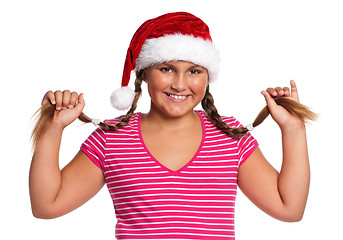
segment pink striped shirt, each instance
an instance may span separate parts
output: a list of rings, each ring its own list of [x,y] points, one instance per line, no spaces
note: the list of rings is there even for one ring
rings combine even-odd
[[[134,113],[128,125],[116,131],[107,131],[100,128],[96,129],[82,145],[81,149],[97,166],[103,170],[107,186],[113,201],[117,218],[116,239],[234,239],[234,212],[237,189],[237,169],[250,155],[259,144],[249,133],[241,139],[233,139],[224,134],[213,125],[204,111],[196,111],[202,120],[203,132],[202,142],[193,158],[184,166],[176,171],[166,168],[153,157],[145,145],[140,130],[140,120],[143,113]],[[223,117],[224,121],[231,127],[237,127],[241,124],[233,117]],[[107,121],[111,124],[116,124],[121,118]]]

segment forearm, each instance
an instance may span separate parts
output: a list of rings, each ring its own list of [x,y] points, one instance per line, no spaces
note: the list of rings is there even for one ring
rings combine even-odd
[[[310,170],[307,147],[306,132],[305,126],[288,129],[283,129],[282,132],[283,161],[278,180],[278,188],[286,213],[295,218],[300,220],[301,219],[306,205],[310,181]]]
[[[61,173],[59,165],[59,151],[63,129],[62,127],[51,125],[44,135],[42,139],[36,147],[33,156],[30,170],[29,183],[31,202],[33,214],[36,216],[48,211],[53,204],[58,194],[61,184]]]

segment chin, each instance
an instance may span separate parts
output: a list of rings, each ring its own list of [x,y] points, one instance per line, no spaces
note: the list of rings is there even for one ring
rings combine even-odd
[[[169,110],[164,110],[163,113],[168,116],[171,117],[178,118],[183,117],[189,114],[193,114],[194,110],[192,109],[188,110],[184,109],[167,109]]]

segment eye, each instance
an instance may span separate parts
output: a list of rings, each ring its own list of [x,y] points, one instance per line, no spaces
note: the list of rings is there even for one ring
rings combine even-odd
[[[172,72],[173,70],[169,67],[162,67],[161,69],[160,67],[160,71],[165,72]]]
[[[201,73],[201,71],[197,69],[191,69],[190,72],[192,74],[197,74]]]

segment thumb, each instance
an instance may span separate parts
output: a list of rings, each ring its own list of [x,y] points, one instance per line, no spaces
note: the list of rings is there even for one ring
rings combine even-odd
[[[74,108],[80,115],[85,105],[84,96],[84,95],[85,94],[81,93],[78,98],[78,101]]]
[[[274,110],[277,106],[276,102],[275,101],[270,95],[267,91],[262,91],[261,93],[265,98],[268,108],[270,112],[273,112]]]

